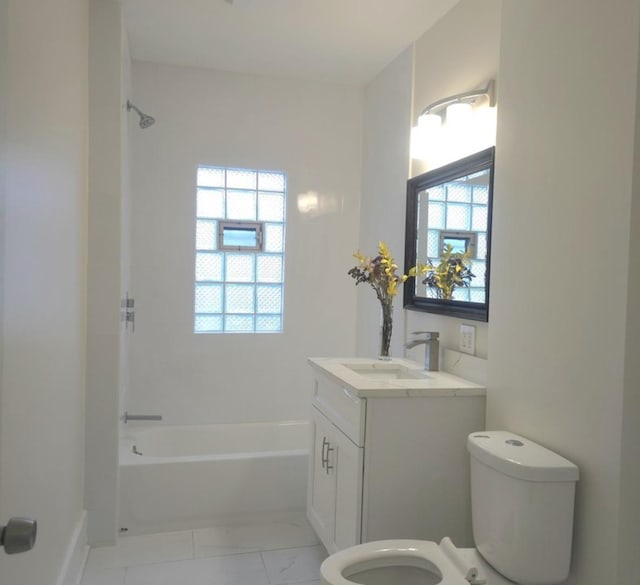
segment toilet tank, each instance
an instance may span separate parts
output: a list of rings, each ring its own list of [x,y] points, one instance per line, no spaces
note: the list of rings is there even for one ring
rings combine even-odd
[[[476,547],[488,563],[506,577],[522,585],[535,585],[562,583],[568,577],[571,554],[575,484],[579,475],[578,469],[573,463],[530,440],[506,431],[488,431],[469,434],[467,445],[471,458],[471,498],[473,533]]]

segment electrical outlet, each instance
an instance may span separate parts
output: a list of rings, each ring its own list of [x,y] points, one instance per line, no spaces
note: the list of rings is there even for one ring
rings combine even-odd
[[[467,325],[460,325],[459,346],[460,351],[467,354],[475,355],[475,326]]]

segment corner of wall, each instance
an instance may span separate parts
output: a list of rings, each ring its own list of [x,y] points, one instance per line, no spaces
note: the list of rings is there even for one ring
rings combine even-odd
[[[81,581],[84,567],[89,549],[87,545],[87,511],[83,510],[76,524],[70,540],[66,549],[65,555],[56,584],[57,585],[79,585]]]

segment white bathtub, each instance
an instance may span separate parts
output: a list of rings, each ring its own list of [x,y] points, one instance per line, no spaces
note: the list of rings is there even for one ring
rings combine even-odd
[[[131,535],[193,528],[258,519],[276,519],[305,514],[309,426],[308,420],[282,422],[187,426],[129,427],[120,442],[120,528]]]

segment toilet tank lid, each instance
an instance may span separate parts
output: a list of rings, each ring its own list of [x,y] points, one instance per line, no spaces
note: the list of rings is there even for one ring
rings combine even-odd
[[[563,457],[530,440],[507,431],[486,431],[469,434],[467,445],[468,450],[473,458],[498,471],[512,477],[529,481],[574,482],[578,480],[579,474],[578,467]]]

